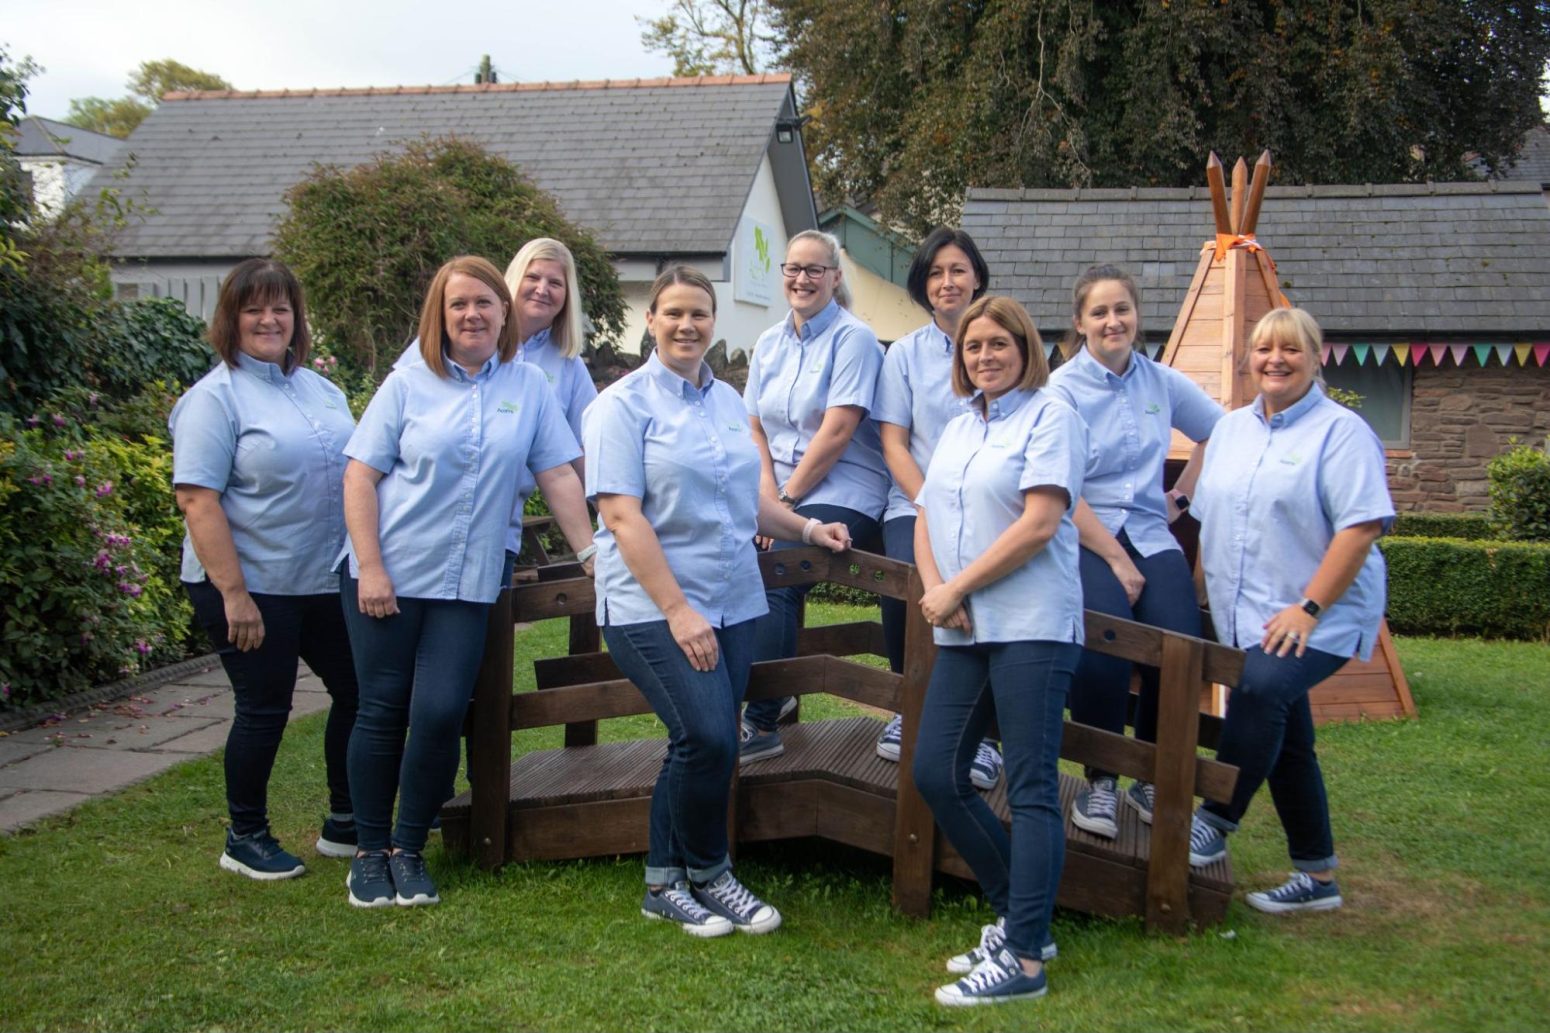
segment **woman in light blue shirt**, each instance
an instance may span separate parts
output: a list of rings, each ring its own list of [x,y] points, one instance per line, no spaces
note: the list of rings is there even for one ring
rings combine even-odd
[[[361,690],[361,706],[348,754],[359,841],[348,882],[350,903],[363,907],[436,903],[439,899],[422,859],[426,835],[457,765],[457,741],[482,652],[488,610],[502,587],[505,537],[521,468],[532,470],[573,549],[588,546],[592,533],[580,482],[571,464],[580,451],[540,370],[514,360],[517,331],[506,286],[496,269],[482,258],[463,256],[444,264],[430,285],[421,314],[422,361],[392,372],[374,396],[348,446],[344,486],[348,535],[341,589]],[[395,795],[399,802],[396,828],[389,830]]]
[[[964,311],[988,289],[989,270],[971,236],[961,229],[937,228],[920,244],[907,275],[907,289],[912,299],[933,316],[929,323],[888,346],[878,381],[873,416],[878,425],[883,455],[892,478],[883,525],[884,551],[889,558],[914,563],[915,501],[935,446],[946,424],[964,410],[964,402],[952,389],[953,339]],[[890,667],[896,674],[903,671],[905,603],[885,597],[880,600],[883,629]],[[995,745],[987,740],[978,751],[970,773],[976,787],[989,790],[999,778],[1003,761]],[[894,714],[878,740],[877,752],[883,759],[898,762],[901,750],[902,719]]]
[[[1318,382],[1322,337],[1312,316],[1296,308],[1271,310],[1254,328],[1248,347],[1248,369],[1259,397],[1223,418],[1211,440],[1197,490],[1204,574],[1217,638],[1248,652],[1242,679],[1231,691],[1217,758],[1239,767],[1238,779],[1230,803],[1208,802],[1196,812],[1192,828],[1190,861],[1200,867],[1225,857],[1227,835],[1235,830],[1260,786],[1268,780],[1295,871],[1285,885],[1246,896],[1250,906],[1271,913],[1338,908],[1343,901],[1333,875],[1337,863],[1308,693],[1353,657],[1371,658],[1386,602],[1386,568],[1376,540],[1391,527],[1395,513],[1387,486],[1384,451],[1377,437],[1357,414],[1327,398]]]
[[[345,755],[357,708],[357,686],[346,628],[337,603],[338,580],[332,562],[344,535],[342,480],[345,445],[355,425],[342,391],[306,367],[310,344],[301,285],[286,265],[254,257],[237,264],[222,284],[210,329],[210,341],[222,361],[181,397],[170,415],[176,498],[187,524],[181,576],[202,626],[217,650],[233,688],[235,705],[224,756],[230,826],[219,864],[223,868],[260,880],[286,879],[306,871],[301,860],[281,847],[268,826],[267,785],[291,709],[299,658],[321,678],[332,700],[323,745],[331,803],[315,848],[324,856],[351,857],[356,843]]]
[[[947,961],[949,971],[968,975],[936,992],[938,1002],[952,1006],[991,1003],[1041,996],[1047,987],[1042,963],[1056,953],[1048,928],[1063,861],[1064,839],[1057,770],[1067,689],[1082,650],[1084,619],[1072,507],[1081,494],[1089,447],[1086,427],[1073,409],[1045,388],[1049,371],[1039,336],[1025,310],[1009,297],[985,296],[967,308],[957,333],[952,377],[955,393],[969,398],[968,411],[948,423],[932,457],[917,501],[916,560],[925,591],[920,604],[940,649],[925,697],[912,774],[943,832],[971,868],[998,916],[974,949]],[[1001,730],[1011,822],[1010,836],[969,779],[970,764],[993,716]]]
[[[702,358],[714,338],[715,292],[703,273],[675,266],[660,275],[651,288],[646,324],[656,344],[644,365],[609,387],[586,413],[587,490],[598,506],[603,527],[597,534],[597,619],[614,660],[645,696],[668,729],[669,747],[653,793],[642,915],[675,922],[694,937],[771,932],[780,925],[780,914],[745,888],[730,870],[727,821],[730,785],[738,750],[737,707],[748,684],[756,620],[767,611],[753,541],[755,533],[843,550],[850,543],[846,526],[798,516],[759,492],[760,459],[737,391],[716,380]]]
[[[884,352],[873,331],[846,310],[838,241],[829,234],[809,229],[791,237],[781,271],[790,314],[760,337],[751,357],[744,398],[755,444],[761,452],[760,493],[803,516],[846,524],[857,547],[876,552],[881,548],[880,526],[889,484],[876,425],[869,418]],[[768,594],[769,613],[760,621],[753,652],[756,662],[795,656],[801,602],[809,587],[773,589]],[[776,724],[787,700],[771,699],[750,702],[744,716],[740,757],[743,763],[780,755],[783,750]]]
[[[1202,633],[1191,569],[1169,527],[1189,506],[1204,446],[1223,409],[1184,374],[1139,355],[1140,295],[1130,274],[1110,264],[1092,267],[1078,278],[1073,293],[1073,328],[1064,346],[1065,363],[1051,375],[1050,388],[1076,409],[1090,429],[1093,457],[1074,516],[1081,540],[1080,565],[1085,605],[1089,609],[1197,637]],[[1072,720],[1121,735],[1125,731],[1131,683],[1131,662],[1086,650],[1071,687]],[[1117,789],[1115,773],[1087,767],[1087,785],[1078,792],[1071,811],[1073,824],[1093,834],[1111,839],[1117,835]],[[1137,739],[1156,741],[1158,670],[1144,665],[1135,724]],[[1197,445],[1171,491],[1163,492],[1164,465],[1175,429]],[[1150,824],[1154,793],[1150,782],[1137,781],[1124,798]]]

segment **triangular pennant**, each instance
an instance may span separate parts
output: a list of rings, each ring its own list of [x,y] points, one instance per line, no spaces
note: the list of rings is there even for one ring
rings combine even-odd
[[[1533,344],[1533,353],[1537,364],[1542,368],[1550,356],[1550,342],[1540,342]]]
[[[1440,367],[1443,359],[1447,352],[1447,346],[1444,344],[1430,344],[1425,345],[1435,367]]]
[[[1453,344],[1448,346],[1448,348],[1452,355],[1455,366],[1462,367],[1466,356],[1468,352],[1468,345],[1462,344]]]
[[[1371,350],[1371,346],[1367,344],[1353,344],[1351,347],[1355,354],[1358,366],[1365,365]]]
[[[1321,365],[1328,365],[1331,353],[1331,346],[1327,343],[1322,346],[1321,353]]]
[[[1390,351],[1390,345],[1386,344],[1375,344],[1373,347],[1375,351],[1375,365],[1382,365]],[[1401,365],[1403,364],[1404,358],[1399,359]]]
[[[1334,344],[1332,347],[1335,363],[1337,365],[1343,364],[1349,348],[1347,344]]]
[[[1050,358],[1052,354],[1054,346],[1052,342],[1046,342],[1043,346],[1046,359]]]
[[[1472,348],[1473,353],[1479,366],[1485,367],[1493,350],[1491,346],[1487,344],[1474,344]]]
[[[1513,346],[1513,351],[1520,366],[1527,367],[1532,349],[1531,343],[1520,343]]]
[[[1411,348],[1411,344],[1405,343],[1393,345],[1393,351],[1400,366],[1403,366],[1410,362]]]
[[[1507,344],[1495,344],[1494,351],[1500,364],[1504,367],[1508,365],[1513,349],[1511,345]]]

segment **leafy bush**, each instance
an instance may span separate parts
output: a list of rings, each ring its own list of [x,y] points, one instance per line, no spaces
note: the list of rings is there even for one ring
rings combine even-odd
[[[1459,635],[1539,641],[1550,638],[1550,545],[1521,542],[1486,542],[1439,538],[1408,538],[1388,536],[1379,540],[1389,568],[1388,619],[1392,630],[1400,634]]]
[[[1489,515],[1480,513],[1450,513],[1406,512],[1396,517],[1392,535],[1398,537],[1439,538],[1455,538],[1473,540],[1487,540],[1496,538]]]
[[[1487,465],[1492,521],[1498,533],[1508,539],[1522,541],[1550,541],[1550,458],[1545,449],[1518,444],[1492,459]]]
[[[341,358],[381,377],[415,329],[425,289],[439,265],[457,254],[483,255],[502,269],[523,242],[544,235],[564,241],[576,257],[581,294],[597,340],[616,341],[626,322],[623,297],[610,259],[589,233],[568,222],[552,199],[532,184],[515,166],[462,139],[411,142],[401,151],[354,168],[321,167],[287,193],[289,208],[274,237],[274,253],[294,270],[306,288],[312,325]]]

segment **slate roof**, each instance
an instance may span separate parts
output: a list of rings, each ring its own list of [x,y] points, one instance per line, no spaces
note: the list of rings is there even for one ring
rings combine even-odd
[[[1550,328],[1550,208],[1537,184],[1490,182],[1426,185],[1269,187],[1258,222],[1257,236],[1276,262],[1283,290],[1294,304],[1308,308],[1331,335],[1530,335],[1542,340]],[[1215,234],[1208,191],[1204,187],[1115,189],[1073,191],[970,189],[961,220],[990,264],[992,290],[1010,294],[1026,305],[1041,329],[1062,334],[1070,319],[1070,289],[1078,273],[1096,262],[1117,262],[1139,278],[1149,334],[1167,336],[1197,264],[1202,243]]]
[[[606,249],[616,254],[725,253],[778,119],[794,113],[789,75],[758,76],[315,91],[213,91],[169,95],[128,140],[136,162],[123,188],[158,213],[123,234],[119,254],[131,258],[213,258],[268,253],[270,232],[284,211],[283,194],[317,164],[353,166],[414,139],[452,135],[472,139],[520,165],[537,184],[554,195],[569,218],[593,231]]]
[[[1550,127],[1542,125],[1530,129],[1525,133],[1522,146],[1517,156],[1495,179],[1533,182],[1550,188]]]
[[[18,121],[15,133],[15,152],[18,157],[48,158],[53,157],[68,157],[99,165],[115,161],[119,156],[125,142],[117,138],[57,121],[36,116],[29,116]]]

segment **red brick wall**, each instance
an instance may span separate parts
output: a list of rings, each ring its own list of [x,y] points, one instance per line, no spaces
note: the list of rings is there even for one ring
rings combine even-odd
[[[1483,369],[1470,364],[1463,368],[1425,366],[1414,370],[1409,451],[1389,453],[1388,468],[1391,492],[1397,511],[1485,511],[1489,505],[1486,462],[1505,449],[1514,435],[1521,443],[1543,444],[1550,431],[1550,368],[1491,365]]]

